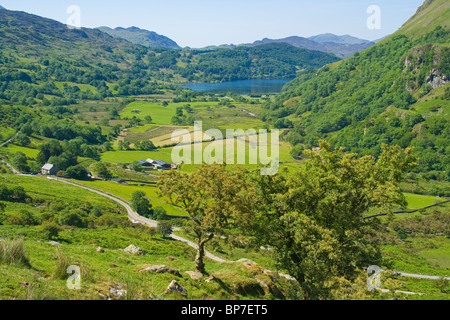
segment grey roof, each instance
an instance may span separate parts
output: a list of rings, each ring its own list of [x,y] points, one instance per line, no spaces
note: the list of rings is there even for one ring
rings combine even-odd
[[[42,168],[44,170],[51,170],[54,166],[55,165],[51,164],[46,163]]]
[[[171,165],[161,160],[154,160],[153,163],[155,165],[163,166],[167,165]]]

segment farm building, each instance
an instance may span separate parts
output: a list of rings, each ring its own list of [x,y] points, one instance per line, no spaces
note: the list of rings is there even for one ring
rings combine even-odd
[[[47,175],[55,175],[57,174],[59,170],[55,165],[46,163],[42,168],[41,171],[42,174]]]
[[[143,160],[138,160],[138,163],[144,167],[149,167],[153,165],[154,164],[147,162],[149,161]]]
[[[171,169],[171,165],[161,160],[154,160],[152,163],[155,168],[155,169],[162,170],[169,170]]]

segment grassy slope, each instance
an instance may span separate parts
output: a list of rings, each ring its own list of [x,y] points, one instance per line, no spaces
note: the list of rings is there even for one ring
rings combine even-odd
[[[0,238],[25,237],[24,252],[32,267],[20,265],[0,265],[0,299],[87,299],[92,300],[101,299],[100,293],[108,296],[111,287],[119,283],[128,284],[129,298],[136,299],[150,299],[157,297],[168,299],[185,299],[177,294],[165,295],[164,291],[170,282],[175,279],[188,290],[188,299],[257,299],[274,298],[270,293],[267,297],[256,281],[255,276],[271,284],[270,278],[259,271],[250,269],[239,263],[217,263],[207,260],[207,270],[222,282],[205,283],[203,279],[199,281],[191,280],[184,272],[194,269],[195,250],[180,242],[161,238],[159,235],[151,237],[146,231],[146,227],[125,224],[94,229],[82,229],[66,227],[56,240],[62,244],[61,250],[68,258],[71,264],[82,264],[82,290],[68,290],[64,279],[58,279],[55,275],[58,262],[55,258],[56,250],[40,232],[40,227],[0,225]],[[99,203],[112,209],[115,205],[110,200],[85,190],[53,181],[44,178],[1,175],[2,183],[9,185],[21,185],[33,199],[81,204],[79,199],[91,203]],[[166,274],[139,273],[137,272],[148,265],[164,264],[177,269],[183,274],[182,278]],[[143,256],[134,256],[120,250],[131,244],[137,245],[147,253]],[[40,209],[24,203],[21,207],[38,214]],[[6,215],[13,213],[12,209],[20,204],[8,203]],[[105,253],[96,253],[97,245],[105,249]],[[20,287],[22,281],[30,283],[29,287]]]

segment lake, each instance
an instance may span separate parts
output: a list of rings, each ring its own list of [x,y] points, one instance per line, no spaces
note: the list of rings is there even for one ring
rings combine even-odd
[[[235,81],[219,83],[202,83],[194,84],[182,85],[182,87],[190,89],[194,91],[206,92],[219,93],[228,93],[228,92],[240,94],[257,94],[276,93],[281,92],[283,86],[291,80],[238,80],[240,81]]]

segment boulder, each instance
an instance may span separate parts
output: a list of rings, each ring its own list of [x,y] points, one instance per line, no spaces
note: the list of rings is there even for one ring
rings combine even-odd
[[[126,285],[127,284],[122,284],[120,283],[110,288],[109,293],[111,294],[112,298],[121,298],[126,296],[127,294],[127,290],[125,289]]]
[[[187,293],[186,289],[182,286],[175,280],[173,280],[166,289],[165,294],[169,294],[172,293],[177,292],[184,296],[185,297],[187,297]]]
[[[144,254],[141,248],[134,245],[131,245],[124,249],[125,252],[132,254],[138,255],[142,255]]]
[[[47,243],[51,244],[50,245],[59,247],[62,245],[60,243],[53,241],[51,241]]]
[[[177,270],[167,266],[163,265],[155,265],[142,269],[138,272],[151,271],[157,273],[167,273],[180,277],[182,277],[181,273]]]

